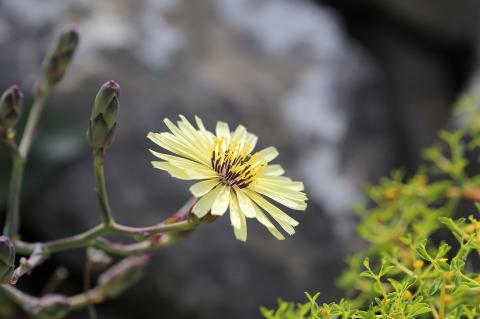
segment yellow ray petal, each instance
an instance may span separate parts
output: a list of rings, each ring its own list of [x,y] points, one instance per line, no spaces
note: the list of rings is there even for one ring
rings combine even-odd
[[[268,218],[256,204],[252,202],[252,204],[255,210],[256,219],[262,224],[268,228],[270,227],[274,227],[273,223],[268,219]]]
[[[218,186],[212,190],[204,196],[199,199],[192,209],[192,213],[196,215],[196,216],[200,218],[204,216],[210,211],[215,200],[220,190],[220,186],[219,188]]]
[[[279,188],[286,189],[299,192],[304,190],[304,185],[302,182],[292,181],[291,179],[279,178],[282,176],[263,176],[258,178],[258,184],[273,186]]]
[[[274,147],[268,147],[258,152],[263,158],[266,162],[269,162],[276,158],[279,154],[276,148]]]
[[[202,120],[197,116],[195,116],[195,121],[199,130],[208,140],[210,144],[211,146],[212,144],[214,135],[209,131],[207,131],[204,125]]]
[[[178,122],[179,127],[185,132],[188,134],[189,138],[194,140],[197,141],[202,151],[208,154],[210,153],[211,141],[201,132],[195,129],[191,123],[182,115],[178,115],[181,119],[182,120]]]
[[[212,207],[211,212],[212,215],[221,216],[225,213],[228,208],[230,201],[230,187],[224,186],[226,185],[220,185],[219,187],[220,189],[217,195]]]
[[[228,142],[230,139],[230,130],[228,124],[224,122],[218,121],[216,127],[216,135],[218,138],[225,137]]]
[[[263,188],[258,185],[253,185],[248,187],[251,191],[252,190],[254,194],[255,192],[263,195],[268,197],[289,208],[296,210],[305,210],[307,206],[305,199],[296,199],[290,198],[283,196],[277,192],[271,191],[267,189]]]
[[[155,152],[150,150],[155,156],[166,161],[179,168],[187,172],[189,176],[194,177],[198,179],[208,179],[217,177],[219,174],[209,167],[205,165],[183,158],[176,156]]]
[[[247,133],[247,135],[245,139],[245,143],[249,144],[251,146],[249,151],[252,151],[255,147],[257,143],[258,137],[255,135],[251,133]]]
[[[190,192],[196,197],[198,198],[203,196],[209,192],[211,190],[217,185],[219,184],[219,181],[216,177],[215,179],[211,179],[203,181],[196,183],[189,188]]]
[[[268,228],[267,228],[271,234],[279,240],[284,240],[285,238],[278,230],[278,229],[274,227],[270,227]]]
[[[176,142],[184,146],[191,152],[203,160],[206,160],[208,163],[208,157],[206,153],[199,147],[199,144],[194,136],[190,136],[187,130],[184,130],[176,126],[173,122],[168,119],[164,119],[164,122],[173,134],[175,139],[168,135],[162,134],[165,138],[169,138],[171,142]]]
[[[245,189],[245,193],[257,204],[263,209],[269,213],[274,219],[283,221],[293,226],[297,226],[298,222],[294,219],[272,204],[256,193]]]
[[[201,164],[195,161],[178,156],[162,153],[151,150],[149,150],[152,154],[161,159],[172,163],[173,164],[183,168],[196,169],[203,170],[201,169],[209,168],[209,166]]]
[[[257,220],[261,223],[268,229],[271,234],[279,240],[284,240],[285,238],[272,223],[268,218],[261,210],[257,205],[253,203],[254,208],[255,208]]]
[[[262,170],[261,175],[262,176],[279,176],[284,174],[285,172],[281,165],[277,164],[272,164],[274,165],[268,165]]]
[[[234,132],[232,136],[232,140],[235,140],[242,144],[245,143],[245,139],[247,135],[247,131],[245,127],[242,125],[238,125]]]
[[[279,219],[276,219],[277,223],[290,235],[291,235],[295,234],[295,230],[294,227],[287,223]]]
[[[235,188],[235,192],[237,196],[241,213],[245,215],[246,217],[250,218],[254,218],[256,217],[255,210],[251,201],[243,192],[244,191],[236,187]]]
[[[230,217],[231,225],[235,228],[240,229],[241,227],[241,213],[239,209],[239,205],[234,191],[233,190],[230,194],[230,202],[229,206],[230,210]]]
[[[259,180],[250,188],[253,190],[258,191],[260,190],[266,193],[274,194],[285,197],[289,199],[303,201],[307,200],[306,194],[300,191],[297,191],[295,186],[290,186],[295,189],[288,188],[284,185],[280,185],[273,183],[266,183]]]
[[[201,118],[196,115],[195,116],[195,121],[197,125],[197,126],[200,130],[201,131],[206,131],[206,129]]]
[[[192,160],[208,165],[209,161],[209,158],[207,154],[200,153],[195,149],[191,148],[189,144],[185,144],[185,142],[179,139],[171,133],[150,133],[146,136],[155,143],[165,149],[173,153]]]
[[[239,213],[240,221],[240,228],[234,228],[233,227],[235,236],[238,240],[243,241],[245,242],[247,238],[247,230],[246,219],[244,215],[245,214]]]
[[[195,179],[190,176],[183,170],[167,162],[153,161],[151,163],[153,167],[162,170],[166,171],[173,177],[178,178],[184,180],[190,180]]]

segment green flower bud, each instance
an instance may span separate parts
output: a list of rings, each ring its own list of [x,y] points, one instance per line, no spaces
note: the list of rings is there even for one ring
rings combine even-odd
[[[136,283],[140,278],[143,272],[144,267],[148,261],[148,256],[137,256],[126,258],[102,274],[98,279],[98,285],[105,297],[113,298],[119,295]]]
[[[23,101],[23,94],[17,85],[13,85],[6,90],[3,94],[0,99],[0,138],[4,139],[13,140],[15,133],[15,127],[20,117],[21,112],[21,108]]]
[[[119,103],[118,96],[119,98],[120,87],[115,81],[107,81],[100,89],[96,97],[89,124],[87,135],[90,145],[95,148],[101,149],[105,149],[111,146],[113,139],[117,122],[117,119]]]
[[[30,307],[29,311],[32,315],[32,317],[42,319],[57,319],[64,318],[72,309],[67,298],[63,296],[59,295],[55,295],[51,294],[53,295],[48,295],[41,298],[35,304]]]
[[[43,68],[45,78],[47,86],[53,86],[61,80],[68,66],[71,61],[79,42],[79,34],[73,29],[63,32],[59,37],[58,37],[44,61]]]
[[[13,244],[10,239],[6,236],[0,236],[0,283],[8,283],[13,275],[15,263],[15,248]]]

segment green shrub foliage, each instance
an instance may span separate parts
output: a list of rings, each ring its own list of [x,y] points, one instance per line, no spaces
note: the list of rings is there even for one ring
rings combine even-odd
[[[456,118],[462,125],[458,129],[439,132],[439,142],[423,152],[424,164],[412,177],[399,170],[393,172],[389,178],[381,178],[378,185],[365,188],[370,203],[357,206],[360,221],[357,229],[359,235],[367,244],[365,249],[347,259],[347,268],[337,283],[346,291],[346,298],[338,302],[326,303],[319,302],[319,292],[313,296],[306,294],[307,303],[297,304],[280,300],[277,309],[260,308],[263,317],[269,319],[363,318],[367,319],[388,318],[432,318],[436,319],[455,318],[480,318],[480,279],[478,263],[478,254],[480,250],[480,235],[479,206],[472,205],[480,201],[480,176],[474,173],[478,165],[478,148],[480,144],[480,115],[473,97],[465,97],[456,106]]]

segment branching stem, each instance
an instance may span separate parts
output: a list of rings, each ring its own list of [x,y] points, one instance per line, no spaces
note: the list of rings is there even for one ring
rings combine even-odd
[[[37,245],[41,245],[45,254],[49,255],[61,252],[67,250],[82,248],[90,246],[97,242],[98,239],[106,235],[115,233],[134,238],[140,235],[146,237],[150,235],[157,234],[175,233],[194,229],[198,224],[198,222],[191,220],[187,220],[169,224],[159,224],[155,226],[145,227],[131,227],[118,224],[114,224],[110,226],[106,226],[101,224],[85,232],[76,235],[42,243],[30,243],[17,240],[15,243],[18,253],[24,254],[28,254],[32,253]]]
[[[15,272],[15,279],[17,280],[22,276],[30,272],[37,266],[52,255],[63,251],[93,246],[112,254],[122,256],[129,256],[143,252],[149,252],[159,248],[168,246],[175,242],[177,238],[176,234],[194,229],[201,223],[196,219],[188,219],[187,217],[196,200],[192,197],[173,217],[180,220],[176,222],[168,222],[168,220],[154,226],[144,227],[131,227],[119,224],[114,222],[110,225],[102,224],[82,233],[56,240],[40,243],[30,243],[18,240],[14,242],[16,247],[17,253],[30,256],[25,263],[20,265]],[[117,234],[136,239],[140,236],[144,239],[140,242],[129,244],[117,243],[106,240],[103,236],[111,234]],[[162,236],[151,239],[151,235],[162,234]]]
[[[42,314],[52,313],[59,315],[58,318],[67,314],[68,312],[88,307],[91,304],[97,304],[102,302],[112,296],[98,282],[96,286],[80,294],[72,296],[67,296],[55,294],[51,294],[38,298],[25,293],[11,285],[5,284],[0,286],[3,291],[12,301],[21,306],[34,318],[43,318]],[[109,277],[114,278],[112,272],[118,273],[120,271],[130,271],[127,269],[120,269],[114,265],[104,273],[111,272]],[[136,282],[134,281],[126,281],[122,283],[125,285],[124,289],[127,289]],[[136,257],[128,257],[130,258],[139,260],[137,255]],[[117,278],[121,278],[120,274]],[[56,306],[57,303],[60,307]]]

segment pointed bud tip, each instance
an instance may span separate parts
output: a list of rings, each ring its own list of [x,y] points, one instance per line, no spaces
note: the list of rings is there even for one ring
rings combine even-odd
[[[114,92],[118,95],[120,92],[120,85],[116,82],[112,80],[110,80],[103,84],[101,89],[104,90],[109,90],[116,91]]]
[[[19,87],[19,86],[15,84],[13,85],[12,85],[5,90],[5,95],[11,95],[15,100],[16,101],[20,101],[18,100],[23,99],[23,93]]]
[[[23,93],[19,87],[18,85],[11,85],[7,90],[7,91],[11,91],[15,97],[17,101],[23,99],[24,94]]]
[[[73,27],[72,27],[65,31],[61,34],[61,38],[65,39],[66,40],[71,44],[77,44],[79,40],[79,34],[77,30]]]
[[[79,36],[79,34],[76,28],[74,27],[70,27],[66,33],[70,35],[71,37],[75,37],[78,38]]]

